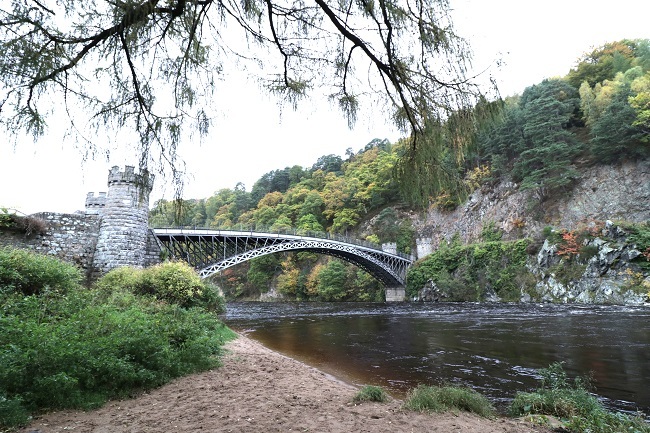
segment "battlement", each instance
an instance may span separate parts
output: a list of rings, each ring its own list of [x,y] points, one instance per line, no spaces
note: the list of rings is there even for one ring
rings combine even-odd
[[[106,192],[99,192],[96,197],[94,192],[88,192],[85,203],[85,209],[87,214],[94,214],[101,213],[101,210],[105,207],[107,195]]]
[[[114,166],[109,170],[108,183],[109,188],[114,185],[121,184],[132,184],[143,189],[148,193],[152,190],[153,186],[154,176],[146,170],[143,170],[142,173],[135,173],[133,166],[125,166],[125,171],[120,171],[120,166]]]

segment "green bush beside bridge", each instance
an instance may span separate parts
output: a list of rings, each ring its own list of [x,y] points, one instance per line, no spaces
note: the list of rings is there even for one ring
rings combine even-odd
[[[31,414],[53,409],[76,408],[87,409],[101,406],[108,398],[125,397],[146,389],[162,385],[173,378],[218,366],[222,345],[235,335],[213,313],[223,305],[209,287],[197,285],[198,277],[175,262],[146,270],[124,269],[108,276],[91,289],[81,287],[79,273],[73,266],[54,259],[19,250],[0,248],[0,426],[18,426],[28,422]],[[155,290],[142,282],[155,285]]]

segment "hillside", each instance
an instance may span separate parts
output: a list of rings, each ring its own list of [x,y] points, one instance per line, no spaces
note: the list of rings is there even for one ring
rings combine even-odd
[[[435,146],[427,150],[425,161],[417,160],[418,170],[406,170],[410,144],[407,138],[394,144],[377,138],[358,151],[348,150],[345,158],[325,154],[309,168],[294,166],[265,173],[248,192],[243,184],[218,191],[208,199],[157,202],[149,217],[152,226],[194,226],[277,230],[318,231],[349,235],[378,243],[395,243],[400,251],[422,257],[445,245],[529,239],[528,255],[537,254],[545,239],[562,239],[563,233],[597,227],[604,230],[606,220],[641,223],[649,220],[650,92],[650,40],[625,40],[607,44],[583,55],[565,77],[551,78],[525,89],[522,94],[502,100],[487,102],[475,108],[482,120],[463,144],[447,142],[445,132],[454,127],[455,118],[431,125]],[[228,296],[258,299],[263,292],[295,299],[371,301],[383,299],[383,289],[365,273],[338,260],[302,253],[260,257],[236,269],[227,269],[218,279]],[[646,235],[638,235],[640,254],[646,254]],[[633,271],[647,279],[647,271],[634,267]],[[485,293],[477,293],[473,299],[486,299]],[[449,275],[450,279],[460,281],[459,275]],[[409,288],[412,295],[422,288]],[[523,300],[511,294],[508,300]]]

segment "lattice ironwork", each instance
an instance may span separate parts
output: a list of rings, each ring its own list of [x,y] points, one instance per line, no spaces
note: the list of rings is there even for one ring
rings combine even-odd
[[[389,287],[405,286],[407,270],[412,263],[411,259],[403,256],[368,247],[331,239],[282,234],[200,229],[152,229],[161,248],[172,258],[186,261],[197,270],[202,278],[206,278],[225,269],[256,257],[283,251],[309,251],[341,258],[360,267]]]

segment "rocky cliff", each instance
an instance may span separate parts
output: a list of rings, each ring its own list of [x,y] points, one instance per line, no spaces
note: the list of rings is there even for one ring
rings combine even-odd
[[[514,239],[524,237],[538,237],[544,227],[550,226],[573,230],[592,221],[615,221],[642,222],[650,220],[650,159],[613,166],[599,166],[583,170],[581,177],[571,189],[560,195],[542,199],[532,191],[521,191],[516,183],[501,182],[494,186],[486,186],[473,192],[465,203],[452,211],[448,211],[432,208],[422,215],[412,217],[418,238],[430,241],[433,249],[437,248],[441,242],[458,235],[464,243],[478,241],[484,227],[488,224],[494,224],[503,231],[506,239]]]
[[[650,295],[650,276],[645,261],[650,259],[650,253],[640,246],[630,242],[629,233],[617,222],[646,223],[650,221],[650,159],[613,166],[600,166],[587,169],[571,189],[555,196],[542,198],[531,191],[521,191],[513,182],[503,182],[490,187],[486,186],[472,193],[466,203],[451,212],[431,208],[424,214],[411,216],[418,238],[418,259],[437,249],[443,242],[447,244],[455,237],[466,243],[479,242],[486,227],[495,227],[502,231],[504,241],[527,237],[536,240],[527,263],[528,270],[535,278],[533,285],[521,290],[521,301],[639,304],[647,302]],[[567,247],[544,238],[554,230],[558,240],[558,234],[590,230],[593,235],[582,238],[573,254],[557,250]],[[420,300],[446,298],[434,280],[418,291]]]

